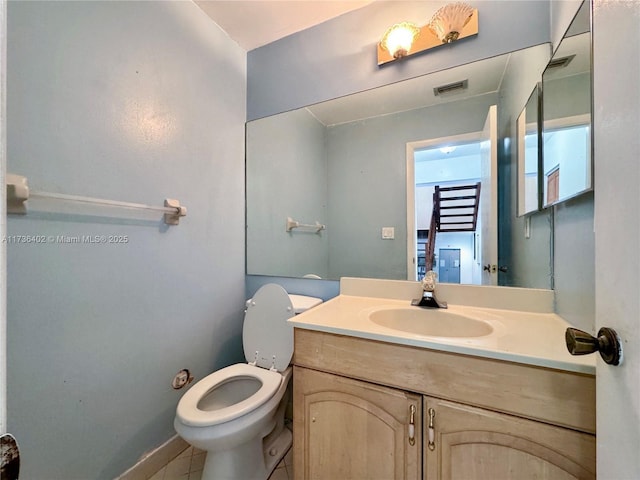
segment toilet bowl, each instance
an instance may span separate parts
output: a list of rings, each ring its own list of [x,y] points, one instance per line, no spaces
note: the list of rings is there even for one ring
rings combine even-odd
[[[293,434],[284,424],[285,409],[289,400],[292,370],[289,365],[293,352],[293,328],[286,322],[292,316],[320,303],[321,299],[290,295],[279,285],[267,284],[260,288],[247,304],[243,329],[243,345],[247,363],[232,365],[212,373],[192,386],[179,401],[174,422],[177,433],[188,443],[207,452],[202,480],[266,480],[291,446]]]

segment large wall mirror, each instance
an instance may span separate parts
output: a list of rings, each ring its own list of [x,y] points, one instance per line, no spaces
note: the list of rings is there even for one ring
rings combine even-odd
[[[396,279],[412,279],[419,262],[421,237],[428,222],[421,218],[423,208],[430,215],[431,198],[427,193],[436,185],[451,186],[481,182],[480,137],[491,106],[497,105],[498,145],[511,135],[512,126],[549,60],[551,46],[544,44],[292,111],[248,122],[246,131],[247,273],[253,275],[320,278],[336,280],[344,276]],[[480,283],[482,234],[479,228],[460,239],[441,237],[433,267],[440,268],[446,255],[452,265],[461,268],[460,277],[448,281],[464,283]],[[551,237],[547,236],[544,247],[537,250],[536,263],[550,265]],[[493,176],[494,187],[508,198],[516,194],[506,192],[512,179]],[[408,185],[409,151],[415,156],[413,184]],[[493,220],[498,235],[507,235],[511,228]],[[411,201],[416,208],[414,229],[408,229]],[[416,252],[410,252],[411,236],[416,237]],[[538,258],[540,250],[548,252],[547,258]],[[412,186],[414,199],[407,200]],[[448,258],[457,251],[458,258]]]
[[[543,144],[542,187],[542,197],[544,206],[549,206],[576,196],[592,189],[592,156],[591,113],[592,107],[591,62],[590,3],[586,0],[581,6],[543,74],[542,88]]]

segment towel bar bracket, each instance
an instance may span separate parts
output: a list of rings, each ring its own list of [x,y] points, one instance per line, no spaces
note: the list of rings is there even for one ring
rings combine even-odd
[[[304,224],[294,220],[290,217],[287,217],[286,228],[286,232],[290,232],[294,229],[298,228],[315,230],[315,233],[319,233],[321,231],[326,229],[326,225],[321,224],[317,221],[313,224]]]

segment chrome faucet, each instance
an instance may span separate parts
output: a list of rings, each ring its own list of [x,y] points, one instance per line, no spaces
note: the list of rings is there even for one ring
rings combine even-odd
[[[421,282],[423,290],[422,298],[412,300],[411,305],[428,308],[440,308],[447,309],[447,303],[437,300],[434,293],[436,286],[437,273],[430,269],[425,275]]]

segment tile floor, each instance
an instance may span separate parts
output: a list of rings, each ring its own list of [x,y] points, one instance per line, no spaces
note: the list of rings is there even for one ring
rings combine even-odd
[[[193,447],[189,447],[179,455],[166,466],[152,476],[149,480],[200,480],[201,478],[206,453]],[[292,467],[292,451],[291,448],[287,454],[270,477],[269,480],[293,480]]]

